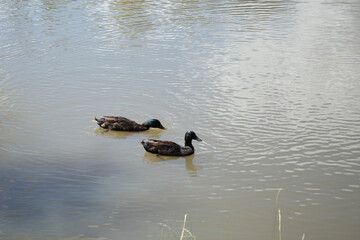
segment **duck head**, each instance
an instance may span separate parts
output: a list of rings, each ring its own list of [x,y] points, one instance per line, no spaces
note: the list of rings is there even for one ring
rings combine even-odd
[[[185,141],[192,141],[190,140],[194,139],[200,142],[203,141],[195,134],[196,133],[192,131],[188,131],[187,133],[186,131],[185,137]]]
[[[157,119],[151,119],[142,124],[146,127],[149,128],[157,128],[164,129],[166,128],[162,126],[161,122]]]

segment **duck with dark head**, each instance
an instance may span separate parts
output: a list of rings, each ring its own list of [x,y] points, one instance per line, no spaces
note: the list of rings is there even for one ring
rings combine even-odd
[[[98,119],[96,118],[92,121],[96,123],[102,128],[110,130],[125,131],[143,131],[147,130],[151,128],[156,128],[165,129],[158,119],[151,119],[141,124],[136,123],[136,122],[131,120],[124,117],[112,116],[102,116],[102,117]]]
[[[143,145],[144,149],[148,152],[161,155],[174,156],[185,156],[192,155],[195,151],[194,147],[192,144],[192,140],[194,139],[198,141],[203,141],[192,131],[188,131],[185,135],[185,146],[182,146],[174,142],[168,141],[159,140],[151,139],[142,140],[141,144]]]

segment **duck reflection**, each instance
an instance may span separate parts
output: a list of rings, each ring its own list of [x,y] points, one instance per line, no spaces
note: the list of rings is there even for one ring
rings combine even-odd
[[[131,136],[139,134],[137,135],[142,135],[142,136],[146,135],[147,138],[160,138],[163,132],[157,129],[152,129],[147,131],[139,132],[134,132],[120,131],[108,130],[100,128],[96,128],[94,131],[95,135],[97,136],[101,136],[118,139],[125,139]]]
[[[176,160],[182,161],[183,158],[185,161],[185,167],[188,171],[190,177],[197,177],[197,170],[200,170],[202,167],[199,165],[194,164],[193,161],[195,155],[194,154],[189,156],[182,157],[172,156],[166,156],[149,153],[150,152],[145,152],[144,156],[143,157],[143,162],[149,164],[154,164],[165,161]]]

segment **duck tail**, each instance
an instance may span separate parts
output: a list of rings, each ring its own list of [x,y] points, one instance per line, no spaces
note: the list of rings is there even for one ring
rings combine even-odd
[[[101,121],[95,117],[94,118],[92,121],[100,126],[101,125]]]

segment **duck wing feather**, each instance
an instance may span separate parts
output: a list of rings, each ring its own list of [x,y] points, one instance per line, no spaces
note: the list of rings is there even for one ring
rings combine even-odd
[[[174,142],[168,141],[159,140],[151,139],[146,139],[148,140],[144,140],[141,142],[144,147],[146,151],[156,154],[173,156],[177,156],[182,155],[181,153],[181,149],[182,147]]]
[[[124,117],[110,116],[102,116],[101,120],[100,118],[101,124],[99,125],[103,128],[112,129],[110,130],[129,131],[143,131],[148,129],[144,126],[140,124],[136,123],[136,122]]]

